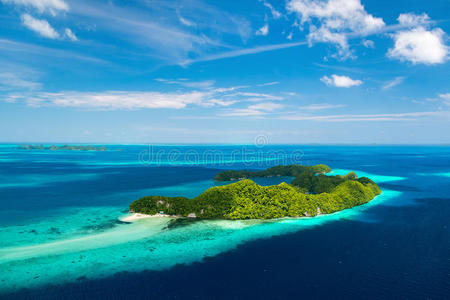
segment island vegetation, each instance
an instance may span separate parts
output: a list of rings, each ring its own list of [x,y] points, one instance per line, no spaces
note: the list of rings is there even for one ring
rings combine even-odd
[[[231,181],[241,179],[255,178],[266,177],[283,176],[290,177],[296,177],[302,174],[322,174],[331,172],[331,168],[323,164],[313,166],[291,165],[282,166],[284,165],[272,167],[265,170],[250,171],[246,170],[237,171],[233,170],[225,171],[217,174],[214,179],[216,181]]]
[[[107,151],[107,148],[103,146],[98,147],[87,145],[53,145],[49,146],[39,145],[22,145],[18,147],[21,150],[41,150],[58,151],[62,150],[71,151]]]
[[[280,166],[261,171],[252,172],[246,171],[228,171],[220,173],[216,176],[216,180],[222,180],[226,178],[248,178],[274,176],[295,176],[291,184],[283,183],[272,186],[261,186],[249,179],[243,179],[236,182],[221,186],[217,186],[210,188],[195,198],[155,196],[147,196],[134,201],[130,206],[130,211],[150,215],[161,214],[184,217],[193,217],[203,219],[268,219],[288,217],[314,216],[320,214],[327,214],[366,203],[382,192],[377,184],[365,177],[358,178],[353,171],[344,176],[329,176],[322,174],[331,170],[327,165],[320,165],[309,167],[292,165],[290,166]]]

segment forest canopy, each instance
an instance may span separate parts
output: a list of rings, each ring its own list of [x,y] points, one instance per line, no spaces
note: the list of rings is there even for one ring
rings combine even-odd
[[[222,172],[217,174],[214,179],[216,181],[231,181],[241,179],[278,176],[295,177],[305,173],[312,174],[327,173],[331,172],[331,168],[323,164],[312,166],[292,165],[282,166],[282,165],[269,168],[265,170],[252,171],[244,170],[239,171],[231,170]]]
[[[381,192],[378,186],[367,177],[358,178],[353,171],[344,176],[328,176],[323,173],[332,171],[327,165],[320,165],[309,167],[293,165],[274,167],[266,170],[253,172],[245,171],[228,171],[220,173],[215,177],[221,179],[236,175],[252,177],[264,177],[276,175],[283,176],[296,176],[291,184],[283,183],[272,186],[261,186],[248,179],[244,179],[234,183],[210,188],[195,198],[154,196],[147,196],[134,201],[130,206],[130,212],[154,215],[160,213],[176,216],[187,217],[194,217],[204,219],[269,219],[287,217],[314,216],[318,214],[327,214],[360,205],[368,202]]]

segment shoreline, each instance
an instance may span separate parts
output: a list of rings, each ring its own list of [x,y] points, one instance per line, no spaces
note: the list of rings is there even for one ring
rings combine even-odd
[[[133,222],[141,219],[152,218],[162,218],[160,217],[178,218],[175,216],[173,216],[165,214],[159,214],[151,215],[139,213],[131,213],[131,215],[120,217],[119,220],[123,222]]]

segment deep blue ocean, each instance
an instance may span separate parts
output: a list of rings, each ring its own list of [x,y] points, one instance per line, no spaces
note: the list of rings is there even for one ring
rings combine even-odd
[[[327,299],[450,299],[450,146],[327,146],[273,145],[250,146],[240,145],[170,145],[166,146],[130,145],[106,145],[109,151],[73,151],[19,150],[17,145],[0,145],[0,299]],[[163,220],[151,220],[130,224],[120,221],[120,216],[127,214],[129,203],[144,195],[193,196],[214,185],[214,175],[224,169],[264,169],[271,166],[290,163],[311,164],[325,163],[338,173],[353,170],[376,181],[383,190],[383,194],[364,206],[317,219],[258,222],[224,221],[201,221],[179,228],[167,229]],[[277,184],[290,178],[260,179],[259,184]]]

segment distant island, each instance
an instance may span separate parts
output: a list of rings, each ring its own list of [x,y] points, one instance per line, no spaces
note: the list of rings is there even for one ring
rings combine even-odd
[[[21,150],[44,150],[57,151],[61,150],[76,151],[107,151],[107,148],[103,146],[98,147],[86,145],[63,145],[59,146],[53,145],[49,146],[39,145],[22,145],[18,147]]]
[[[382,192],[376,183],[366,177],[358,178],[354,171],[344,176],[329,176],[324,174],[332,171],[327,165],[306,166],[296,165],[287,166],[278,166],[262,171],[227,171],[217,174],[215,181],[226,181],[235,179],[240,181],[210,188],[195,198],[155,196],[147,196],[130,203],[130,212],[135,213],[139,219],[145,216],[172,216],[205,219],[271,219],[287,217],[309,217],[321,214],[327,214],[367,203]],[[247,178],[266,177],[272,176],[290,176],[294,178],[291,184],[283,183],[273,186],[261,186]]]

